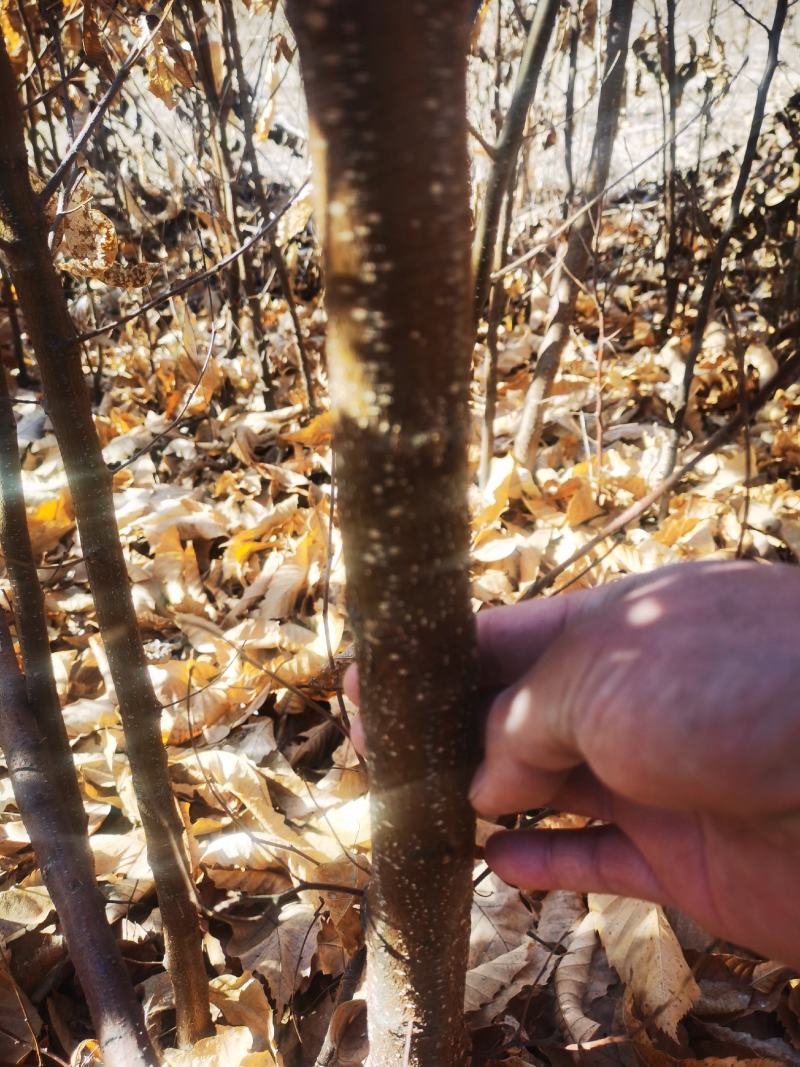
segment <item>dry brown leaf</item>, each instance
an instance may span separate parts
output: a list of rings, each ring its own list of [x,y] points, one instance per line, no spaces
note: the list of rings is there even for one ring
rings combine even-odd
[[[506,884],[492,872],[478,886],[473,895],[468,969],[473,969],[515,949],[528,940],[526,934],[534,926],[534,917],[522,901],[518,890]]]
[[[317,936],[320,926],[319,914],[309,905],[299,900],[285,906],[279,914],[277,923],[268,922],[263,929],[261,923],[247,940],[236,943],[229,951],[240,957],[243,967],[263,975],[267,981],[276,1005],[276,1018],[281,1021],[285,1010],[300,982],[309,975],[311,962],[317,948]]]
[[[252,1051],[270,1050],[272,1046],[272,1010],[261,983],[250,973],[246,971],[238,976],[227,974],[219,975],[211,981],[209,988],[211,1003],[219,1008],[226,1023],[232,1027],[246,1027],[252,1037]]]
[[[176,107],[175,91],[180,88],[191,89],[195,83],[195,76],[189,65],[191,61],[191,53],[178,48],[171,36],[165,22],[160,33],[151,43],[146,55],[146,65],[149,90],[171,110]]]
[[[699,998],[700,991],[662,908],[656,904],[615,896],[589,894],[589,907],[609,960],[632,993],[636,1005],[648,1026],[653,1025],[676,1040],[678,1024]]]
[[[90,65],[100,70],[105,78],[112,82],[115,75],[114,69],[105,50],[96,15],[94,3],[87,0],[83,6],[82,44],[85,55]]]
[[[511,951],[496,957],[468,971],[466,978],[466,987],[464,1008],[466,1012],[474,1012],[493,1002],[498,993],[507,993],[513,989],[519,992],[523,987],[523,983],[514,981],[526,968],[536,970],[532,981],[542,984],[546,978],[547,962],[550,954],[532,939],[527,939]],[[528,967],[533,962],[533,968]]]
[[[335,1067],[360,1067],[368,1053],[366,1001],[359,998],[337,1004],[330,1022],[329,1031],[331,1042],[336,1053]]]
[[[164,1067],[274,1067],[275,1058],[272,1052],[252,1052],[253,1035],[245,1025],[235,1027],[218,1027],[216,1035],[202,1039],[186,1050],[167,1049],[164,1053]]]
[[[297,197],[285,213],[281,216],[276,229],[276,241],[280,246],[284,246],[306,228],[313,210],[313,194],[310,187],[305,193]],[[315,442],[299,440],[297,443],[306,444],[310,447],[317,447],[323,440]],[[325,419],[327,414],[330,426],[330,416],[326,413],[311,421],[311,425]],[[318,434],[320,430],[315,430],[313,434]],[[318,424],[323,426],[325,422]]]
[[[59,268],[80,278],[95,279],[120,288],[140,288],[149,284],[158,269],[157,264],[140,263],[125,265],[117,263],[118,239],[113,222],[102,212],[94,207],[90,197],[69,204],[59,218],[56,230],[55,249],[62,255],[57,264]],[[49,226],[56,224],[57,201],[54,195],[45,206],[45,217]],[[44,182],[32,171],[30,175],[32,188],[38,193],[44,190]]]
[[[10,972],[4,956],[0,955],[0,1062],[9,1066],[24,1062],[35,1046],[36,1038],[41,1031],[42,1021],[36,1009],[19,986]]]
[[[321,896],[347,956],[352,956],[362,943],[361,915],[358,909],[360,898],[350,893],[325,890],[313,893],[317,899]],[[338,885],[363,891],[368,884],[369,875],[366,870],[353,864],[350,860],[345,859],[339,861],[320,865],[314,877],[315,882],[326,884]]]
[[[557,960],[555,951],[584,912],[583,902],[575,893],[554,891],[547,894],[543,903],[539,923],[536,930],[538,941],[528,939],[517,948],[468,973],[465,1010],[477,1010],[468,1006],[476,1003],[480,1010],[473,1020],[475,1026],[488,1025],[504,1011],[512,999],[525,989],[543,987],[548,981]]]
[[[41,885],[34,888],[24,888],[20,886],[11,886],[0,893],[0,935],[5,945],[42,924],[52,915],[54,908],[50,897],[46,889]]]
[[[563,956],[559,959],[555,974],[554,983],[557,1008],[569,1041],[580,1044],[592,1040],[600,1028],[600,1024],[586,1016],[583,1010],[583,1002],[588,983],[590,966],[597,940],[594,917],[591,913],[586,915],[570,936]]]

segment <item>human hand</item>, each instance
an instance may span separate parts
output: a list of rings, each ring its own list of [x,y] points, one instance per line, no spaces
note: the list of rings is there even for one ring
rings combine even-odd
[[[501,832],[487,841],[486,861],[505,880],[525,888],[556,888],[627,895],[678,906],[711,933],[800,967],[800,919],[794,894],[800,881],[800,572],[791,567],[712,562],[681,565],[593,590],[481,613],[477,623],[483,686],[495,691],[485,729],[485,758],[473,785],[472,800],[479,813],[500,814],[549,807],[601,820],[605,825],[585,829]]]
[[[796,966],[800,964],[800,921],[795,894],[800,878],[800,572],[790,567],[709,563],[673,567],[591,591],[484,613],[477,618],[485,683],[504,687],[494,699],[487,722],[485,759],[473,785],[472,800],[479,812],[498,814],[545,806],[602,820],[606,825],[579,831],[526,831],[497,834],[487,845],[487,861],[502,878],[519,886],[613,893],[679,906],[710,932]]]

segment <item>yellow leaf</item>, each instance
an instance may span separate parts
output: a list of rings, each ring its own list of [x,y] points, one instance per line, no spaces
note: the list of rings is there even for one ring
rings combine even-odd
[[[175,108],[177,103],[173,94],[173,89],[177,83],[165,49],[161,41],[155,40],[146,58],[146,65],[149,90],[171,110]]]
[[[306,426],[299,430],[291,433],[281,435],[282,439],[289,443],[299,444],[306,447],[315,448],[326,445],[330,442],[334,425],[332,412],[328,411],[313,418]]]
[[[23,58],[25,51],[25,38],[17,29],[17,19],[16,12],[12,13],[7,3],[1,3],[0,8],[0,34],[3,38],[7,52],[12,61]]]
[[[74,528],[75,520],[71,497],[67,489],[62,489],[57,496],[41,503],[28,514],[30,533],[34,555],[39,555],[53,549],[67,533]]]
[[[574,528],[602,514],[603,510],[597,503],[588,480],[581,479],[579,487],[570,499],[565,516],[567,524]]]

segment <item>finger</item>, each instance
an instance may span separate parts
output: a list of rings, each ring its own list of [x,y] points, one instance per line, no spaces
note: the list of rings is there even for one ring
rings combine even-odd
[[[584,816],[606,822],[617,822],[629,816],[635,805],[615,795],[584,765],[567,774],[559,773],[552,774],[536,772],[516,761],[511,765],[505,767],[502,774],[491,777],[486,791],[482,791],[480,770],[476,775],[470,795],[473,805],[481,815],[498,815],[529,811],[538,808],[551,808],[558,812]],[[509,811],[498,809],[507,807],[511,788],[515,791],[514,804]],[[493,796],[487,789],[495,789],[495,782],[500,786],[500,796]]]
[[[488,715],[484,733],[486,778],[500,789],[507,762],[512,761],[524,763],[532,774],[570,771],[585,762],[574,732],[579,717],[575,712],[573,690],[581,678],[582,666],[577,656],[572,656],[565,666],[552,652],[514,685],[502,691],[493,702]],[[583,710],[582,702],[577,710]]]
[[[358,754],[362,756],[366,756],[366,741],[363,723],[361,716],[353,716],[350,720],[350,740]]]
[[[470,793],[470,801],[477,812],[485,816],[496,816],[526,811],[533,808],[548,807],[564,786],[565,774],[532,771],[530,767],[512,757],[507,757],[501,765],[496,762],[484,762],[474,777]]]
[[[359,691],[358,668],[357,663],[352,663],[345,672],[342,679],[342,686],[344,694],[355,704],[359,705]]]
[[[608,590],[604,588],[584,591],[482,611],[477,615],[477,636],[479,652],[479,679],[481,686],[507,686],[517,681],[561,634],[566,627],[578,615],[596,606],[609,595]]]
[[[593,607],[609,596],[608,588],[576,592],[562,597],[556,597],[482,611],[476,617],[479,664],[479,687],[499,689],[514,682],[529,669],[576,615]],[[355,704],[359,703],[357,663],[352,663],[345,672],[342,681],[343,691]]]
[[[620,822],[630,814],[631,803],[613,794],[591,771],[586,765],[582,765],[567,775],[562,786],[544,807],[548,807],[560,812],[584,816],[606,822]]]
[[[488,840],[485,849],[485,858],[490,867],[505,881],[525,889],[547,890],[552,889],[613,894],[667,904],[671,901],[645,859],[630,839],[616,827],[605,826],[578,830],[535,830],[498,833]]]

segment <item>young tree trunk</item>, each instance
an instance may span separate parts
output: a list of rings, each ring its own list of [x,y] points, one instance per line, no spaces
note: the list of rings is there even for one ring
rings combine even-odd
[[[0,745],[8,768],[16,802],[65,935],[71,959],[83,989],[107,1067],[157,1067],[159,1061],[145,1029],[143,1015],[118,946],[105,915],[105,903],[95,881],[93,856],[86,837],[77,840],[74,827],[74,812],[67,805],[41,751],[46,743],[39,729],[14,652],[10,631],[4,615],[0,612]]]
[[[111,475],[102,457],[82,370],[79,344],[47,243],[47,232],[40,206],[31,188],[19,105],[10,61],[0,37],[0,255],[17,292],[41,376],[44,394],[62,455],[76,513],[84,559],[120,708],[130,765],[163,921],[168,966],[175,990],[179,1042],[186,1045],[211,1031],[208,989],[201,948],[200,933],[182,835],[182,826],[170,785],[166,753],[160,735],[160,708],[149,678],[114,513]]]
[[[662,328],[664,335],[668,336],[675,311],[680,280],[676,271],[676,261],[679,251],[678,237],[677,188],[677,117],[679,91],[677,81],[676,50],[676,12],[677,0],[666,0],[666,45],[663,68],[668,90],[668,142],[666,148],[667,165],[665,179],[665,222],[667,230],[667,245],[664,263],[665,293],[665,310]]]
[[[483,491],[489,479],[495,444],[494,426],[497,403],[497,386],[499,353],[498,344],[499,325],[507,299],[504,281],[502,277],[492,284],[487,327],[486,350],[483,367],[485,405],[481,429],[480,453],[478,482],[479,486]],[[512,177],[501,215],[500,230],[495,259],[495,270],[501,270],[505,264],[513,212],[515,185]]]
[[[17,380],[22,387],[27,388],[34,384],[29,374],[25,359],[17,308],[11,284],[5,276],[4,272],[0,268],[0,281],[2,281],[3,301],[6,310],[11,336],[11,340],[14,358],[18,373]]]
[[[490,289],[490,279],[495,253],[502,203],[509,190],[510,179],[514,172],[527,119],[536,91],[539,78],[560,5],[560,0],[539,0],[530,28],[517,76],[512,99],[501,130],[483,204],[477,220],[473,242],[474,312],[476,324],[483,312]]]
[[[768,57],[758,89],[744,154],[734,190],[731,196],[725,225],[715,245],[706,271],[685,366],[684,376],[677,402],[661,472],[661,478],[666,478],[675,470],[697,360],[702,349],[706,330],[713,309],[715,292],[721,278],[726,254],[741,217],[743,199],[757,151],[770,86],[778,64],[780,43],[788,11],[788,0],[776,0],[772,24],[768,32]]]
[[[472,336],[465,76],[470,0],[439,0],[411,5],[360,0],[290,0],[287,11],[299,44],[311,121],[318,223],[323,235],[331,390],[335,414],[340,510],[348,578],[348,605],[356,639],[369,766],[373,828],[373,871],[367,910],[369,1059],[373,1067],[459,1067],[466,1060],[463,1002],[475,823],[466,794],[475,759],[472,701],[475,653],[467,568],[468,537],[466,448],[469,359]]]
[[[564,142],[565,146],[565,168],[567,180],[567,189],[564,204],[564,216],[568,218],[575,194],[574,154],[575,112],[575,97],[578,68],[578,59],[581,36],[581,18],[582,0],[576,0],[569,13],[569,68],[565,102]]]
[[[31,545],[23,492],[16,425],[4,371],[0,366],[0,544],[12,590],[16,628],[23,658],[25,694],[4,616],[0,615],[0,744],[11,775],[16,801],[65,933],[70,955],[84,990],[107,1067],[150,1067],[158,1062],[145,1029],[143,1016],[116,940],[106,920],[104,901],[95,881],[93,856],[88,841],[87,824],[53,674],[44,604]]]
[[[552,282],[549,324],[541,345],[533,377],[526,396],[514,448],[517,459],[534,470],[544,419],[544,405],[551,392],[569,336],[578,293],[586,278],[602,210],[601,195],[608,181],[611,157],[624,95],[626,60],[634,0],[612,0],[608,26],[608,38],[604,75],[600,96],[588,178],[584,190],[586,209],[570,231],[563,261]]]
[[[265,185],[261,172],[255,141],[255,118],[253,112],[250,87],[246,75],[233,0],[220,0],[223,24],[226,25],[233,67],[236,78],[244,131],[244,153],[250,167],[251,179],[257,204],[263,220],[269,217],[270,208]],[[268,252],[274,266],[293,323],[298,351],[299,368],[311,415],[316,412],[316,402],[313,390],[310,360],[298,312],[288,268],[281,248],[276,240],[268,243]]]

